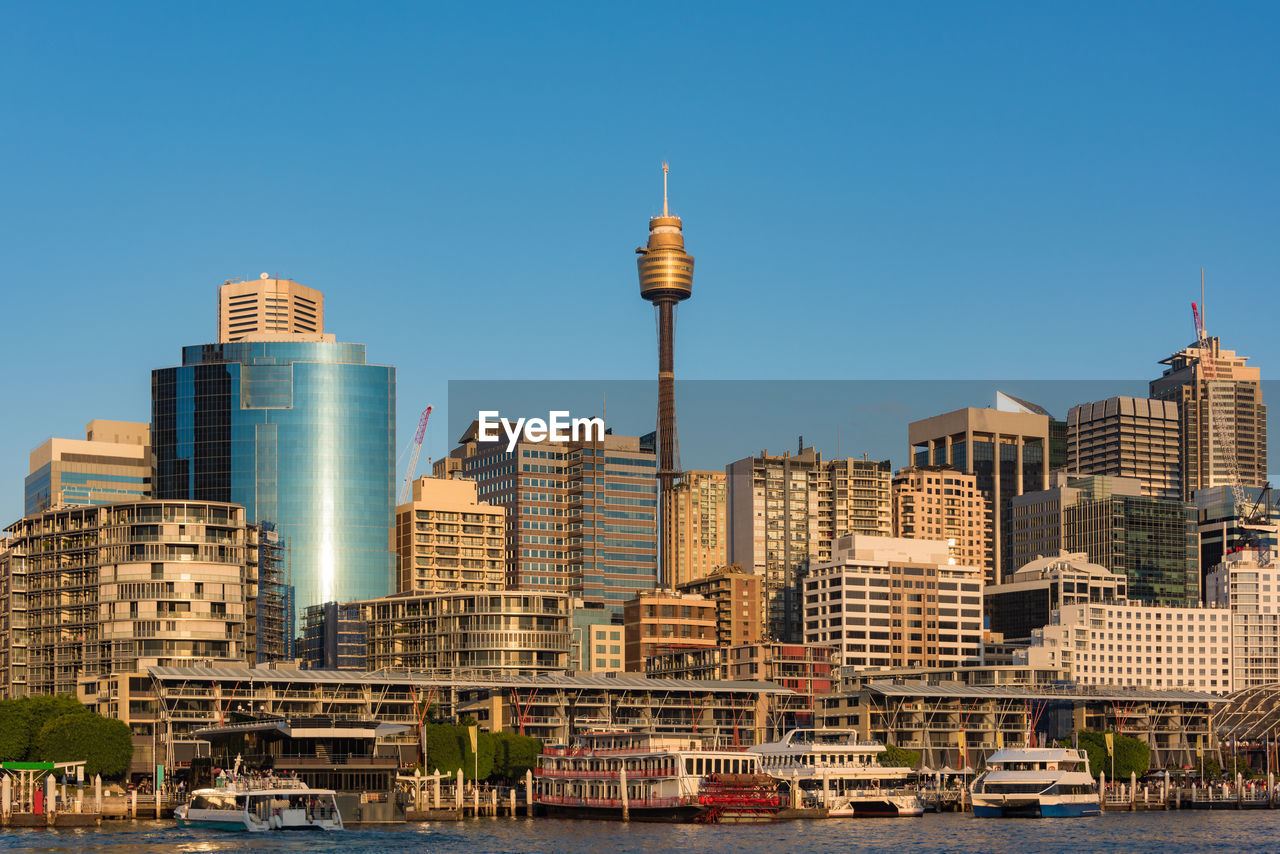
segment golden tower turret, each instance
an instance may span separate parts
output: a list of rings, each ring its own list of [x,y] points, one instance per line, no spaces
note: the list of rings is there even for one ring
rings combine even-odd
[[[657,476],[659,492],[659,561],[657,583],[659,588],[671,582],[670,559],[671,540],[667,530],[671,498],[679,470],[674,393],[674,333],[676,304],[691,296],[694,260],[684,249],[681,218],[669,214],[667,188],[668,164],[663,162],[664,194],[662,215],[650,218],[648,244],[636,250],[641,296],[654,304],[658,323],[658,461]]]

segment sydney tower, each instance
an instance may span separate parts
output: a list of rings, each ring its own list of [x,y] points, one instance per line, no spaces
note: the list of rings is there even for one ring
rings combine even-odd
[[[659,560],[657,584],[660,588],[670,581],[671,545],[667,530],[673,488],[679,473],[677,465],[677,440],[674,393],[674,333],[676,304],[691,296],[694,260],[684,249],[681,218],[669,214],[667,195],[668,164],[663,162],[664,194],[662,215],[650,218],[648,244],[636,250],[641,296],[655,305],[657,317],[658,341],[658,463],[657,476],[659,492]]]

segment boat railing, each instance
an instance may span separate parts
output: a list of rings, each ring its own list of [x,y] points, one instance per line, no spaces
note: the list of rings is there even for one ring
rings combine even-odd
[[[554,769],[540,768],[535,771],[536,776],[555,778],[590,779],[618,779],[620,775],[619,769],[568,769],[558,768]],[[680,772],[674,767],[653,769],[626,769],[627,778],[634,780],[639,779],[666,778],[678,776]]]
[[[556,805],[618,808],[622,808],[622,799],[616,798],[584,798],[539,794],[536,799],[541,803]],[[627,798],[627,804],[629,808],[667,808],[686,805],[695,805],[699,803],[698,798],[693,796],[678,796],[662,798]]]
[[[242,777],[222,780],[215,780],[214,790],[231,793],[242,793],[254,790],[278,790],[305,789],[309,788],[302,780],[291,777],[277,777],[272,776],[255,779]]]

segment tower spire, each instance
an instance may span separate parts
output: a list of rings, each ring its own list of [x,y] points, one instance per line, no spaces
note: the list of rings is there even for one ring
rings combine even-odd
[[[668,184],[669,164],[665,160],[662,164],[663,176],[663,217],[669,216],[668,201]]]

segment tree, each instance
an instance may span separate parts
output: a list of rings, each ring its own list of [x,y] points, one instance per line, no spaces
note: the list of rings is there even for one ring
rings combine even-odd
[[[30,696],[0,702],[0,761],[42,761],[36,745],[37,736],[45,723],[54,718],[69,714],[91,714],[76,698],[69,695],[53,696]]]
[[[1114,738],[1115,753],[1114,762],[1114,779],[1124,780],[1135,774],[1140,777],[1146,774],[1150,767],[1150,747],[1143,740],[1130,736],[1116,734]],[[1104,773],[1110,778],[1112,777],[1112,758],[1108,752],[1106,742],[1106,733],[1097,731],[1079,731],[1078,736],[1079,747],[1086,751],[1089,759],[1090,769],[1095,778]]]
[[[525,777],[526,771],[536,768],[542,745],[538,739],[507,732],[488,734],[494,744],[494,776],[501,778],[510,783],[520,782]]]
[[[132,736],[128,726],[118,720],[82,711],[63,715],[47,721],[42,727],[35,741],[35,753],[44,761],[62,762],[84,760],[86,777],[91,778],[98,774],[108,778],[119,777],[128,770],[133,754]]]
[[[879,765],[889,767],[899,767],[918,768],[922,756],[919,751],[906,749],[890,744],[886,744],[884,752],[879,754]]]

